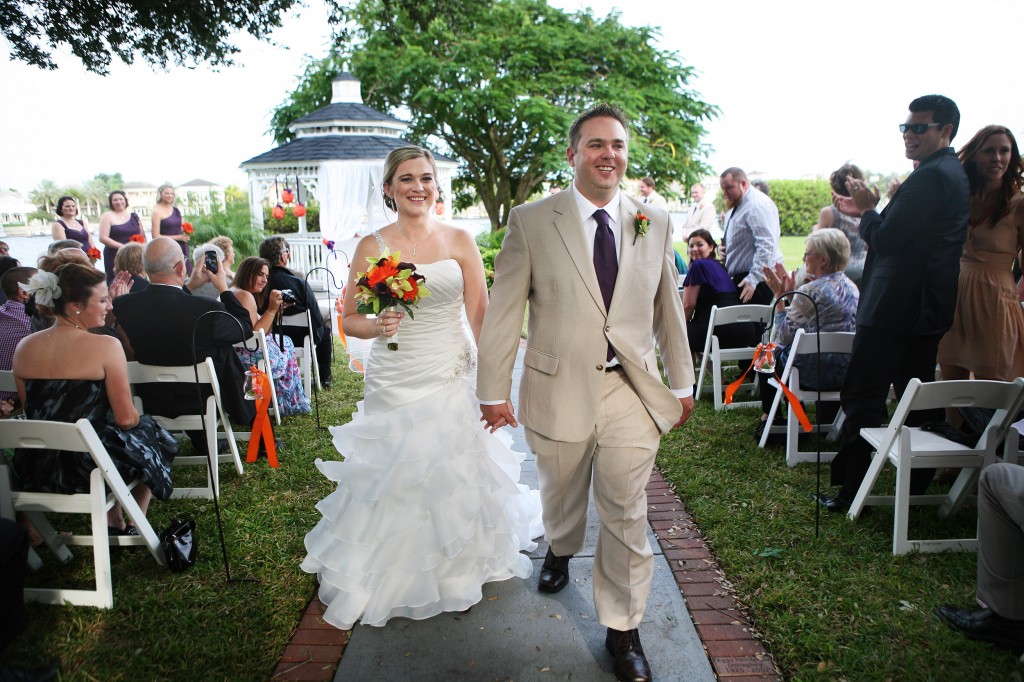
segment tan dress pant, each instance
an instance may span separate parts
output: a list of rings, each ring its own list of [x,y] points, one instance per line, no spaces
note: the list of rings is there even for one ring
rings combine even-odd
[[[977,597],[998,615],[1013,620],[1024,620],[1024,467],[1006,463],[997,463],[985,469],[980,477],[979,490],[979,540]]]
[[[605,373],[601,406],[593,434],[584,441],[570,443],[552,440],[526,428],[527,443],[536,456],[542,501],[545,537],[555,554],[561,556],[576,554],[583,548],[591,480],[601,525],[594,560],[594,597],[599,623],[620,631],[637,628],[643,616],[653,574],[653,553],[647,538],[646,489],[660,440],[660,433],[621,369]]]

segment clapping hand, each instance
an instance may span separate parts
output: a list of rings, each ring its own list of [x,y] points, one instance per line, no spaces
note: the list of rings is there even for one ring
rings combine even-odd
[[[783,263],[776,263],[773,269],[765,265],[762,269],[765,279],[765,283],[770,287],[775,297],[777,298],[787,291],[793,291],[795,288],[795,272],[791,273],[787,272]]]
[[[122,295],[129,293],[133,283],[131,274],[126,271],[119,271],[111,282],[108,291],[109,298],[113,300]]]
[[[849,202],[853,204],[852,210],[849,205],[845,200],[841,205],[837,203],[836,206],[840,211],[856,217],[862,216],[865,212],[874,208],[878,203],[880,199],[880,194],[877,188],[869,188],[867,184],[862,180],[856,179],[851,177],[846,179],[846,185],[847,189],[850,193]],[[850,210],[844,210],[845,207]]]

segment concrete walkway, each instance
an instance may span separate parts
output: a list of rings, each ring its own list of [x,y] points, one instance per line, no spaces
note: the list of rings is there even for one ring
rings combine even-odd
[[[483,586],[484,599],[465,614],[445,613],[423,621],[395,618],[382,628],[356,626],[349,635],[320,621],[322,606],[315,597],[278,666],[273,679],[354,681],[385,680],[396,682],[446,680],[516,681],[553,680],[614,681],[613,660],[604,647],[605,629],[596,621],[591,576],[599,517],[591,501],[585,550],[570,562],[571,584],[555,596],[537,592],[536,581],[547,546],[542,540],[531,556],[535,574],[528,580],[513,579]],[[655,472],[648,487],[649,518],[658,532],[648,531],[655,558],[654,578],[640,635],[656,681],[777,679],[775,668],[761,645],[754,641],[737,605],[728,595],[704,542],[664,480]],[[527,454],[521,482],[538,487],[534,455]],[[512,433],[516,450],[528,452],[521,428]],[[517,396],[522,350],[516,366],[513,394]],[[692,619],[683,593],[692,593],[690,608],[696,614]]]

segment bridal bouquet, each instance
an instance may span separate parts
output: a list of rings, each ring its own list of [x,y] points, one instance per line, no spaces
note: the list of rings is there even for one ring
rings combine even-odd
[[[414,318],[412,309],[423,298],[431,294],[423,284],[426,278],[415,271],[415,264],[399,261],[400,252],[386,253],[380,258],[368,257],[369,268],[364,272],[357,273],[356,289],[357,313],[379,315],[381,311],[391,307],[401,307],[409,314],[410,318]],[[388,341],[388,350],[398,350],[397,334]]]

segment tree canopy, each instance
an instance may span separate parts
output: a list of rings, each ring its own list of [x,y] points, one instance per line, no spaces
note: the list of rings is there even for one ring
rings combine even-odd
[[[113,55],[130,65],[138,55],[151,65],[163,68],[170,62],[183,67],[206,62],[214,66],[231,64],[231,57],[238,49],[227,40],[232,32],[244,31],[257,38],[263,38],[280,25],[282,14],[296,6],[291,0],[148,0],[144,2],[77,0],[0,0],[0,29],[11,46],[11,59],[54,70],[53,51],[67,49],[90,71],[106,75]]]
[[[664,184],[677,180],[689,184],[704,173],[703,123],[718,112],[687,87],[693,73],[677,53],[654,48],[655,29],[623,27],[616,12],[600,19],[588,11],[569,13],[549,6],[545,0],[446,0],[428,4],[390,0],[362,0],[340,14],[346,28],[330,57],[310,64],[297,91],[274,112],[273,131],[280,142],[289,138],[287,123],[330,101],[330,80],[339,72],[343,57],[350,59],[352,72],[361,80],[366,104],[390,112],[404,106],[411,110],[410,139],[422,143],[441,142],[439,151],[451,154],[463,163],[454,181],[457,208],[481,201],[495,230],[505,224],[511,208],[528,200],[547,181],[565,184],[571,174],[565,158],[568,126],[576,116],[600,101],[618,105],[632,118],[629,176],[651,175]]]

